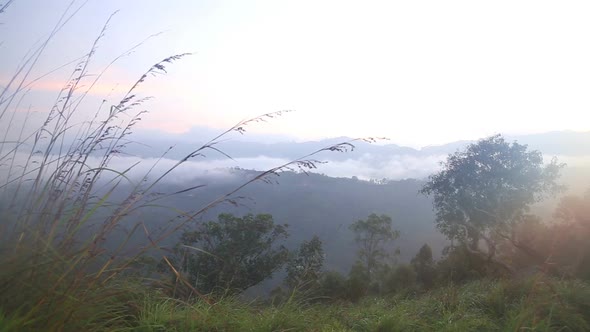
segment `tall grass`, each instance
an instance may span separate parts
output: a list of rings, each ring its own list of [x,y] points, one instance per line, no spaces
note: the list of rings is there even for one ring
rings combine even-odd
[[[87,53],[75,65],[68,80],[57,94],[40,126],[30,131],[27,126],[30,114],[19,124],[15,115],[19,110],[19,102],[27,93],[26,88],[37,79],[29,79],[36,63],[56,34],[81,9],[69,7],[59,20],[50,34],[38,47],[27,55],[0,94],[0,120],[8,128],[20,127],[17,138],[9,141],[6,134],[0,145],[0,161],[4,165],[1,189],[2,201],[2,242],[0,262],[0,305],[4,318],[17,323],[14,329],[72,330],[105,329],[120,324],[125,318],[121,296],[125,297],[129,289],[116,277],[132,257],[118,259],[116,250],[109,252],[103,244],[129,210],[135,207],[143,193],[139,185],[113,210],[109,217],[96,225],[91,236],[81,236],[90,225],[89,220],[100,208],[107,206],[109,197],[126,177],[128,170],[118,171],[109,168],[109,162],[118,155],[128,142],[127,138],[143,112],[133,110],[147,99],[136,96],[135,91],[151,74],[165,72],[166,66],[187,55],[182,54],[169,57],[157,63],[146,71],[117,103],[109,107],[101,105],[89,120],[79,124],[72,121],[74,114],[88,111],[81,109],[82,102],[108,67],[85,87],[82,83],[90,75],[89,68],[99,43],[104,36],[109,19]],[[106,189],[98,190],[97,186],[106,184]],[[114,174],[103,181],[107,173]]]
[[[415,297],[395,296],[388,298],[377,298],[367,297],[357,304],[344,303],[318,304],[291,301],[277,306],[260,305],[227,298],[212,306],[203,303],[187,304],[156,296],[146,297],[139,311],[136,331],[368,331],[555,331],[589,331],[590,317],[588,307],[590,299],[590,285],[580,282],[559,280],[538,276],[530,279],[497,281],[489,280],[475,281],[462,286],[449,285]]]
[[[110,168],[112,160],[122,155],[126,146],[132,142],[130,134],[146,111],[138,109],[151,97],[141,95],[139,87],[158,74],[165,74],[168,66],[186,57],[188,53],[170,56],[154,64],[132,84],[126,93],[115,104],[104,100],[86,121],[77,124],[74,120],[76,114],[90,114],[83,102],[108,69],[122,57],[139,48],[142,43],[134,45],[93,76],[90,69],[98,47],[113,16],[109,18],[85,55],[75,61],[69,77],[47,110],[46,116],[38,126],[31,129],[32,115],[28,111],[22,120],[19,116],[22,101],[36,82],[44,76],[33,77],[34,69],[52,40],[83,7],[73,1],[56,23],[52,31],[25,56],[10,79],[0,92],[0,122],[9,129],[0,140],[0,198],[0,330],[88,331],[127,329],[139,314],[142,322],[153,318],[161,311],[174,311],[175,303],[164,301],[148,308],[138,306],[137,299],[142,295],[137,282],[129,282],[128,273],[146,252],[160,249],[161,242],[218,204],[235,199],[235,194],[246,185],[256,181],[273,181],[272,176],[289,169],[312,170],[320,162],[312,158],[322,151],[346,151],[354,148],[352,141],[327,147],[261,173],[236,188],[194,211],[178,211],[175,217],[162,222],[163,227],[157,232],[132,216],[139,210],[157,206],[160,199],[203,188],[202,184],[194,184],[174,193],[157,192],[158,185],[186,162],[207,152],[224,153],[218,146],[224,136],[232,132],[244,133],[247,126],[282,115],[285,111],[270,113],[242,121],[192,151],[167,170],[159,173],[155,165],[136,182],[128,176],[136,164],[120,170]],[[141,232],[148,239],[144,245],[129,252],[125,246],[131,238]],[[128,230],[117,246],[106,245],[107,241],[122,226]],[[122,186],[133,188],[121,199],[112,199],[123,191]],[[180,281],[184,282],[181,272],[170,266]],[[102,211],[108,211],[107,216],[98,220]],[[9,1],[1,9],[8,9]]]

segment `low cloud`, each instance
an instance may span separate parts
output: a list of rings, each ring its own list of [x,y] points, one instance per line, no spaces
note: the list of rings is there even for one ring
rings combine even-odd
[[[340,177],[350,177],[355,176],[361,179],[367,180],[372,179],[384,179],[397,180],[411,178],[422,178],[426,177],[439,169],[439,163],[447,157],[437,155],[429,156],[400,155],[380,156],[375,156],[370,154],[366,154],[358,159],[350,159],[343,161],[332,161],[328,160],[326,164],[322,164],[317,171],[329,176]]]
[[[377,179],[385,179],[397,180],[411,178],[424,178],[440,169],[440,162],[447,156],[439,155],[422,157],[407,155],[377,156],[366,154],[359,159],[349,159],[342,161],[335,161],[324,158],[325,163],[317,164],[318,168],[312,171],[318,173],[333,177],[357,177],[364,180]],[[236,175],[230,169],[238,167],[243,169],[264,171],[287,163],[291,160],[264,156],[219,160],[209,160],[205,159],[197,161],[190,160],[182,164],[167,177],[167,181],[178,183],[186,183],[192,180],[206,178],[217,182],[225,179],[232,180]],[[150,158],[144,159],[130,157],[121,157],[113,160],[111,167],[118,169],[123,169],[135,163],[140,162],[130,173],[134,179],[146,173],[157,161],[152,177],[163,172],[176,164],[177,160],[167,159],[158,160]]]
[[[324,163],[319,163],[313,172],[333,177],[357,177],[364,180],[379,179],[399,180],[410,178],[423,179],[440,170],[440,163],[446,159],[446,155],[441,154],[421,156],[400,154],[392,155],[378,155],[366,153],[355,159],[337,160],[323,159]],[[189,184],[196,180],[219,184],[225,182],[235,181],[239,176],[233,169],[238,168],[250,170],[264,171],[288,163],[289,159],[264,156],[230,159],[199,159],[189,160],[179,165],[165,178],[165,182],[176,184]],[[153,181],[165,172],[178,164],[178,160],[170,159],[146,158],[123,156],[115,156],[109,164],[109,168],[118,171],[122,171],[134,166],[126,173],[126,177],[135,182],[140,180],[148,173],[148,182]],[[567,163],[570,168],[590,165],[590,156],[582,157],[560,157],[559,160]],[[28,155],[18,153],[11,170],[11,178],[22,172],[22,166],[27,160]],[[0,176],[4,183],[8,174],[9,164],[5,163],[0,168]],[[100,161],[99,157],[90,157],[87,162],[88,167],[97,167]],[[37,166],[38,158],[33,158],[32,162],[29,166],[29,170]],[[116,173],[105,172],[105,178],[114,177]],[[47,174],[53,171],[54,167],[47,168]]]

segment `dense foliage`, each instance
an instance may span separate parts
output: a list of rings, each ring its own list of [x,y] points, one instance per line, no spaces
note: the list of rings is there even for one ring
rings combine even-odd
[[[422,193],[433,196],[437,227],[450,240],[455,240],[466,244],[465,248],[479,254],[509,270],[510,266],[496,259],[496,251],[500,239],[514,239],[514,228],[526,219],[531,205],[559,192],[563,189],[557,182],[560,170],[564,165],[560,164],[554,159],[547,165],[543,165],[543,157],[540,151],[528,151],[527,146],[516,143],[507,143],[502,136],[496,135],[469,145],[466,150],[449,155],[441,171],[429,177],[429,181],[423,186]],[[485,251],[479,246],[482,240],[485,244]]]
[[[288,263],[286,267],[287,276],[285,282],[290,288],[305,289],[311,289],[317,287],[324,261],[324,255],[322,243],[318,236],[314,236],[311,240],[305,241],[301,244],[297,253],[295,253]]]
[[[230,214],[220,214],[217,221],[211,221],[200,224],[197,230],[187,231],[182,234],[181,242],[176,249],[175,262],[185,274],[191,285],[202,293],[238,293],[268,278],[285,264],[289,258],[287,248],[277,243],[288,237],[287,225],[276,225],[271,215],[265,214],[254,215],[250,214],[241,217],[237,217]]]
[[[392,255],[383,246],[399,237],[399,231],[393,229],[391,216],[383,215],[378,215],[373,213],[369,215],[366,220],[359,220],[350,225],[350,228],[355,235],[355,240],[359,246],[358,255],[359,262],[365,269],[365,274],[369,284],[373,277],[381,267],[385,264],[384,260]]]

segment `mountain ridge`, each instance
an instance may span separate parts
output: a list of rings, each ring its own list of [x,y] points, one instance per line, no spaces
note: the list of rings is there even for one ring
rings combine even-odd
[[[259,142],[235,139],[237,138],[231,137],[222,141],[215,146],[234,158],[243,158],[264,156],[276,158],[295,159],[329,146],[340,143],[352,141],[354,139],[345,136],[314,141],[294,142]],[[516,141],[522,144],[527,144],[531,149],[538,150],[547,155],[590,156],[590,131],[585,132],[565,131],[552,131],[543,133],[520,135],[506,135],[505,137],[509,142]],[[137,133],[135,142],[142,144],[130,144],[127,152],[132,155],[144,158],[158,157],[170,147],[175,147],[168,153],[167,158],[178,159],[182,158],[194,149],[204,144],[205,140],[191,137],[185,134],[167,135],[155,135],[150,131],[141,131]],[[331,154],[328,159],[335,160],[357,159],[367,154],[388,154],[418,156],[447,155],[463,148],[475,140],[462,140],[439,145],[431,145],[417,149],[392,143],[388,144],[371,144],[361,141],[354,141],[355,150],[345,154]],[[212,159],[226,159],[225,155],[212,153],[206,156]]]

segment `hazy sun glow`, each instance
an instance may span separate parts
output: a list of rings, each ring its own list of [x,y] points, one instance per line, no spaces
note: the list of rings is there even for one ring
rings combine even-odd
[[[519,134],[557,130],[590,130],[590,19],[590,3],[583,1],[556,2],[552,1],[289,1],[89,1],[63,31],[55,46],[48,50],[49,59],[64,59],[40,63],[45,72],[85,52],[112,11],[121,10],[114,18],[98,51],[97,72],[112,59],[152,33],[165,31],[114,65],[108,83],[116,76],[124,84],[129,84],[152,64],[174,53],[195,52],[193,56],[170,67],[170,74],[145,88],[156,98],[150,105],[151,114],[143,119],[143,126],[173,132],[188,131],[192,126],[227,127],[242,119],[263,113],[287,109],[298,111],[265,125],[257,125],[252,131],[283,134],[301,139],[341,136],[387,136],[395,143],[416,146],[439,144],[455,140],[476,138],[495,133]],[[48,1],[22,0],[16,2],[0,27],[4,62],[13,64],[50,27],[70,1],[60,0]],[[57,84],[39,82],[38,89],[59,88]],[[14,68],[1,65],[2,78],[9,76]],[[109,93],[108,87],[100,85],[99,93]]]

